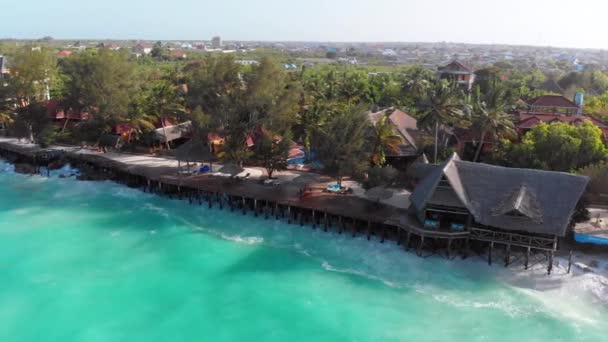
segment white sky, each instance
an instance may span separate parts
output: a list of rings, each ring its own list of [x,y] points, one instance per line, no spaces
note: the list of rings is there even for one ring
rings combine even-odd
[[[56,38],[210,39],[215,34],[229,40],[387,41],[443,41],[477,43],[494,43],[591,48],[608,48],[608,0],[416,0],[311,0],[297,1],[275,0],[98,0],[0,0],[0,37],[35,38],[50,35]]]

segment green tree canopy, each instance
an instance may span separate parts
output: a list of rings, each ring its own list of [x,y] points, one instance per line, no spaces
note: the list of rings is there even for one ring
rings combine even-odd
[[[489,83],[486,92],[482,94],[478,86],[471,97],[471,102],[468,107],[470,109],[471,131],[478,137],[476,151],[473,160],[475,163],[479,160],[484,144],[488,138],[492,138],[493,140],[497,140],[502,137],[509,138],[515,137],[517,133],[515,127],[512,116],[507,113],[508,103],[508,98],[504,88],[495,84]]]
[[[418,122],[419,126],[430,131],[434,131],[435,138],[434,147],[434,157],[433,161],[437,162],[440,140],[439,136],[440,130],[440,126],[452,124],[456,123],[464,117],[463,107],[463,97],[456,87],[445,80],[441,80],[440,82],[434,83],[427,90],[419,106],[421,113]],[[442,140],[444,143],[446,139],[444,136]]]
[[[571,172],[606,159],[608,151],[602,140],[602,131],[590,122],[585,122],[580,125],[571,125],[564,123],[540,124],[525,134],[520,144],[507,142],[497,151],[503,164],[514,167],[530,168],[557,171]]]
[[[290,133],[280,137],[267,130],[262,130],[261,137],[256,146],[255,157],[263,166],[266,170],[269,179],[271,179],[275,171],[285,170],[287,167],[287,160],[292,142]]]
[[[97,121],[108,129],[113,125],[125,119],[129,110],[130,103],[139,88],[136,80],[134,64],[129,62],[127,54],[104,49],[92,52],[81,53],[71,58],[63,64],[63,71],[66,76],[65,86],[66,90],[66,100],[74,107],[87,109],[90,113],[93,121]]]
[[[251,72],[244,76],[245,86],[244,95],[245,107],[249,114],[247,119],[243,117],[256,125],[263,125],[269,130],[283,133],[296,122],[299,107],[300,93],[294,83],[290,81],[285,71],[275,62],[269,58],[263,58],[258,66],[254,67]]]
[[[49,50],[43,48],[35,49],[30,46],[26,46],[17,50],[11,57],[11,70],[12,76],[9,80],[8,85],[8,94],[17,107],[26,107],[33,103],[45,100],[50,90],[57,78],[57,73],[56,60]]]
[[[373,164],[378,166],[386,164],[386,152],[392,153],[396,153],[400,151],[400,145],[404,143],[400,135],[396,134],[387,116],[383,116],[371,129],[371,142],[373,147],[372,149],[371,160]]]
[[[366,170],[369,163],[369,154],[367,150],[367,134],[369,127],[369,123],[364,109],[350,106],[346,106],[334,115],[325,126],[317,129],[314,135],[313,142],[314,150],[317,151],[320,160],[324,166],[324,171],[336,178],[337,182],[341,187],[343,177],[360,175]]]

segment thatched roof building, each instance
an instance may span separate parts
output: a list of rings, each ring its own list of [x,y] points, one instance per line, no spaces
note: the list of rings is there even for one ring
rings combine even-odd
[[[574,210],[588,183],[587,177],[558,172],[527,169],[509,168],[485,164],[462,161],[455,154],[441,165],[416,164],[412,173],[419,176],[421,180],[411,195],[411,208],[424,224],[431,224],[435,227],[447,225],[449,227],[453,220],[463,224],[507,231],[513,231],[563,237],[569,224]]]
[[[201,139],[191,139],[176,149],[173,153],[176,158],[180,161],[191,162],[207,162],[212,161],[216,159],[215,155],[209,150],[209,146],[204,143]]]

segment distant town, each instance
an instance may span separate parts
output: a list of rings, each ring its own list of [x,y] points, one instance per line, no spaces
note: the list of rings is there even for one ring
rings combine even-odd
[[[386,71],[383,67],[391,67],[407,65],[420,65],[431,69],[454,60],[464,61],[472,67],[478,68],[503,62],[519,70],[540,70],[547,73],[558,73],[570,71],[582,71],[589,66],[604,70],[608,69],[608,51],[595,49],[581,49],[552,47],[472,44],[443,42],[435,43],[416,42],[390,43],[274,42],[238,41],[224,41],[218,35],[209,40],[183,41],[160,41],[161,45],[170,51],[169,57],[181,59],[192,59],[201,54],[217,52],[243,55],[243,59],[238,58],[242,64],[254,64],[259,61],[252,57],[260,56],[260,51],[272,51],[274,56],[293,67],[308,66],[322,64],[337,63],[373,67]],[[114,50],[126,50],[136,57],[144,57],[151,54],[154,46],[159,41],[133,40],[56,40],[48,36],[42,39],[29,41],[6,39],[0,42],[7,49],[17,46],[39,42],[57,49],[59,57],[66,57],[75,52],[93,48],[103,47]]]

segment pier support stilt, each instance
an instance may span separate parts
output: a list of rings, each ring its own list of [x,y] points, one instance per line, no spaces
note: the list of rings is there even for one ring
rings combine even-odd
[[[452,253],[452,240],[451,238],[449,239],[448,240],[447,255],[448,259],[452,260],[451,259]]]
[[[553,266],[553,260],[554,252],[550,250],[548,258],[549,259],[547,271],[549,276],[551,274]]]
[[[493,252],[494,242],[491,242],[489,247],[488,258],[488,265],[492,266],[492,256]]]
[[[525,270],[528,270],[529,264],[529,260],[531,249],[530,247],[527,247],[525,258],[525,265],[524,263]]]
[[[569,274],[571,270],[572,260],[572,256],[573,254],[571,248],[569,251],[568,264],[567,273]]]
[[[507,244],[505,254],[505,267],[508,267],[510,263],[510,255],[511,245],[509,244]]]
[[[367,223],[367,238],[368,242],[370,240],[371,232],[371,221],[368,220]]]
[[[424,245],[425,236],[421,236],[420,242],[418,246],[416,254],[419,256],[423,255],[422,254],[422,249]]]

